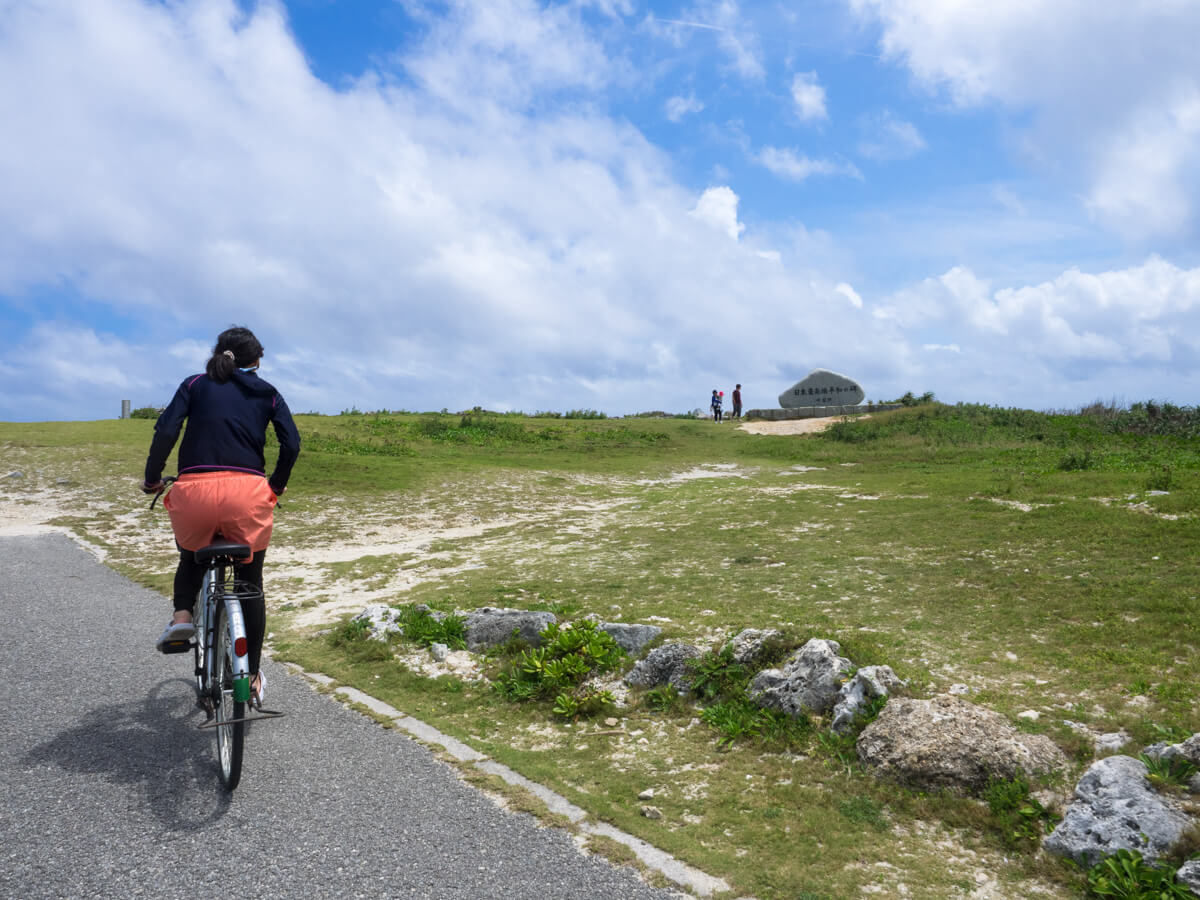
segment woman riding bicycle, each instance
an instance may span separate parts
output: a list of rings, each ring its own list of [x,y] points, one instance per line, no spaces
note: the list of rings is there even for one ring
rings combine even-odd
[[[213,542],[216,536],[251,547],[254,556],[240,567],[239,579],[260,589],[258,600],[243,603],[254,704],[261,707],[266,683],[260,671],[261,648],[265,631],[265,605],[262,598],[263,560],[272,530],[274,505],[284,492],[300,446],[299,435],[284,399],[274,387],[256,375],[264,348],[247,328],[235,327],[220,333],[204,373],[183,380],[169,405],[157,419],[141,490],[151,494],[163,490],[162,472],[186,418],[187,424],[178,455],[179,477],[163,502],[168,511],[181,556],[174,580],[174,615],[156,645],[161,650],[166,643],[190,639],[194,634],[192,611],[206,569],[195,561],[193,552]],[[279,446],[277,463],[271,476],[266,478],[264,449],[267,425],[273,425]]]

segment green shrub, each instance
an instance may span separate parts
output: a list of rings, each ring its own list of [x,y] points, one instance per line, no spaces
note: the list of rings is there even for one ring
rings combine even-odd
[[[888,701],[887,695],[869,699],[853,720],[849,731],[842,733],[830,730],[818,733],[817,738],[818,747],[831,763],[850,772],[858,761],[856,745],[858,737],[866,726],[875,720]]]
[[[440,621],[427,609],[411,604],[403,607],[393,607],[398,613],[397,623],[401,626],[404,638],[427,647],[434,643],[443,643],[452,650],[466,650],[466,629],[464,617],[453,614],[445,615]]]
[[[1194,900],[1194,895],[1185,887],[1175,881],[1175,870],[1168,865],[1150,865],[1143,861],[1141,854],[1135,851],[1119,850],[1090,869],[1088,873],[1089,896],[1122,898],[1122,900]]]
[[[1157,787],[1176,788],[1185,787],[1193,776],[1199,771],[1198,767],[1187,760],[1179,757],[1167,758],[1149,756],[1145,754],[1140,754],[1138,759],[1146,765],[1148,772],[1147,777],[1149,781]]]
[[[1002,838],[1007,846],[1032,851],[1038,847],[1042,838],[1056,823],[1055,817],[1035,798],[1031,796],[1029,783],[1023,776],[1018,775],[1011,779],[992,779],[984,792],[984,799],[988,804]]]
[[[131,411],[128,417],[136,419],[158,419],[162,408],[150,407],[140,407]]]
[[[1166,435],[1187,438],[1200,437],[1200,407],[1182,407],[1169,403],[1161,403],[1152,400],[1133,404],[1125,411],[1112,406],[1098,410],[1093,406],[1090,410],[1092,415],[1112,432],[1148,435]]]
[[[567,419],[606,419],[609,417],[605,413],[589,409],[578,409],[574,410],[569,410],[562,415]]]
[[[1089,449],[1081,449],[1067,452],[1058,462],[1058,469],[1062,471],[1084,471],[1094,468],[1099,462],[1099,457]]]
[[[898,403],[907,407],[933,403],[935,399],[934,393],[928,391],[919,396],[914,395],[912,391],[908,391],[902,396],[889,403]]]
[[[326,638],[330,646],[338,649],[350,660],[356,662],[369,662],[386,660],[392,658],[392,650],[386,642],[370,639],[371,623],[364,619],[351,619],[332,629]]]
[[[719,651],[710,651],[685,663],[691,671],[691,691],[704,702],[733,699],[743,695],[751,677],[745,667],[734,660],[732,654],[732,648],[727,645]]]
[[[661,713],[669,712],[677,706],[680,698],[677,690],[670,685],[661,685],[646,692],[642,698],[646,707],[653,711]]]
[[[727,749],[741,739],[758,739],[770,744],[783,745],[795,745],[807,736],[810,730],[810,722],[806,716],[790,716],[782,712],[761,708],[747,698],[743,696],[721,701],[703,710],[700,717],[703,722],[719,732],[718,746]]]
[[[719,732],[718,746],[727,748],[740,739],[759,736],[765,721],[767,711],[744,698],[740,698],[720,702],[701,711],[701,720]]]
[[[554,714],[568,718],[593,715],[611,706],[613,699],[609,692],[587,689],[581,683],[591,675],[613,670],[625,654],[610,635],[599,629],[591,620],[581,620],[565,627],[552,622],[540,633],[541,645],[520,651],[513,663],[493,682],[493,689],[507,699],[517,702],[554,699]]]
[[[354,618],[331,630],[328,636],[329,643],[334,646],[341,646],[347,644],[358,643],[367,640],[371,629],[370,623],[367,619]]]
[[[557,716],[574,720],[580,717],[591,717],[612,709],[614,704],[613,694],[606,690],[586,690],[560,694],[556,697],[553,712]]]
[[[1172,468],[1168,465],[1164,465],[1152,471],[1147,477],[1145,483],[1146,490],[1161,491],[1168,491],[1172,488],[1173,482]]]
[[[856,748],[857,734],[853,733],[844,734],[830,730],[818,732],[817,737],[817,746],[820,753],[826,757],[830,764],[849,773],[857,763],[857,753]]]

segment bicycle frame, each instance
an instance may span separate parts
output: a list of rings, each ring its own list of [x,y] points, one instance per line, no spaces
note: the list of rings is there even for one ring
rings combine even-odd
[[[248,702],[250,695],[249,671],[245,623],[241,603],[236,591],[230,590],[227,583],[229,567],[220,559],[214,559],[207,568],[196,605],[198,617],[202,617],[197,628],[197,687],[203,702],[211,698],[215,679],[222,670],[219,660],[215,659],[216,637],[214,633],[217,605],[223,604],[227,622],[231,633],[231,666],[233,674],[233,699],[238,702]],[[241,654],[235,651],[241,647]]]
[[[251,600],[262,603],[260,588],[237,579],[235,560],[252,557],[250,546],[224,540],[218,534],[211,544],[195,551],[196,560],[205,566],[203,579],[193,607],[194,636],[192,640],[169,642],[162,645],[163,652],[172,653],[185,652],[190,646],[194,654],[194,673],[198,704],[205,710],[207,722],[196,727],[215,730],[221,779],[227,790],[233,791],[240,781],[247,723],[253,720],[279,718],[284,713],[258,708],[257,715],[245,715],[251,698],[248,639],[242,602]],[[152,508],[173,478],[166,478],[151,503]]]

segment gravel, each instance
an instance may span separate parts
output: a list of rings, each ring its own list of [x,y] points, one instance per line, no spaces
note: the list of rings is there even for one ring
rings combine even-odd
[[[194,705],[190,655],[161,656],[152,647],[171,610],[168,600],[113,573],[63,535],[0,537],[0,897],[282,897],[527,898],[554,894],[579,898],[667,898],[681,895],[649,887],[632,871],[580,853],[562,830],[541,828],[533,818],[500,810],[422,746],[314,692],[305,680],[268,661],[268,707],[286,712],[286,718],[249,725],[242,783],[232,796],[219,787],[212,732],[195,730],[204,717]]]

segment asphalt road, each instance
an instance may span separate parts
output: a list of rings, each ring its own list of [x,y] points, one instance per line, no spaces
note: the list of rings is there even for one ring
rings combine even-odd
[[[538,828],[531,817],[507,813],[461,782],[422,746],[340,706],[279,665],[267,662],[269,707],[287,712],[286,718],[249,726],[242,784],[231,796],[219,786],[213,732],[196,730],[204,715],[194,706],[190,655],[163,657],[152,646],[170,614],[169,601],[114,574],[64,536],[0,537],[0,896],[7,898],[79,897],[410,898],[667,898],[679,895],[649,888],[631,871],[579,853],[564,831]]]

